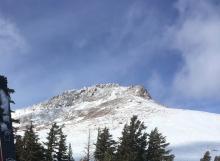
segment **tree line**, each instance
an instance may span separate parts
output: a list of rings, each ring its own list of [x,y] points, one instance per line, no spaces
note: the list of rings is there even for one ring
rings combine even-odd
[[[208,151],[206,151],[204,155],[200,160],[201,161],[211,161],[212,158],[210,152]],[[215,156],[214,159],[214,161],[220,161],[220,156]]]
[[[118,142],[112,139],[112,135],[109,132],[108,127],[98,131],[97,141],[95,145],[94,160],[97,161],[172,161],[175,155],[171,154],[171,150],[168,150],[169,143],[166,142],[166,138],[160,133],[157,128],[151,131],[150,134],[146,133],[146,127],[142,121],[138,120],[137,116],[133,116],[130,121],[130,123],[125,125],[122,132],[122,136],[120,137]]]
[[[27,126],[23,137],[21,135],[17,135],[15,136],[16,144],[15,142],[16,150],[16,160],[19,161],[74,161],[72,154],[72,149],[70,144],[69,143],[69,147],[67,147],[66,142],[66,135],[64,135],[62,128],[62,126],[58,126],[55,122],[51,127],[45,142],[41,143],[39,140],[38,136],[34,130],[33,124],[31,122],[30,126]]]
[[[116,142],[110,133],[110,130],[106,127],[103,129],[98,129],[98,133],[94,151],[90,148],[93,146],[90,139],[90,132],[89,132],[87,145],[86,146],[86,155],[79,161],[146,161],[173,161],[175,157],[168,148],[169,144],[166,140],[166,137],[162,135],[157,128],[154,129],[149,133],[146,132],[146,127],[142,121],[138,120],[137,116],[133,116],[128,124],[125,124],[122,132],[122,136]],[[32,123],[26,127],[23,137],[20,135],[16,135],[16,157],[17,161],[74,161],[72,148],[70,143],[67,147],[66,140],[66,136],[63,132],[63,126],[58,126],[55,122],[51,127],[45,142],[40,142],[39,138],[35,131]],[[211,161],[211,156],[208,150],[200,160],[201,161]],[[216,155],[214,161],[220,161],[220,157]]]
[[[108,128],[98,129],[97,142],[94,144],[95,148],[94,153],[91,149],[92,145],[90,139],[90,132],[88,138],[88,143],[86,147],[86,155],[80,161],[89,161],[93,160],[98,161],[171,161],[174,159],[174,155],[169,153],[172,151],[167,149],[170,144],[166,142],[166,138],[156,128],[149,133],[150,134],[146,133],[146,127],[142,121],[138,120],[137,116],[133,116],[131,119],[129,124],[125,124],[123,129],[122,134],[118,141],[115,141],[110,133]],[[55,122],[51,127],[45,142],[41,143],[34,129],[32,122],[29,127],[27,126],[23,136],[16,135],[16,155],[17,161],[74,161],[71,145],[67,146],[66,143],[66,136],[63,132],[63,126],[58,126]]]

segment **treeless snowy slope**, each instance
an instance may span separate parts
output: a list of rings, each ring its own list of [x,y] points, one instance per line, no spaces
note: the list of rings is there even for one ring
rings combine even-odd
[[[78,90],[67,91],[60,95],[56,96],[49,100],[34,106],[16,111],[15,117],[20,119],[21,121],[20,129],[22,129],[32,120],[36,126],[36,130],[38,131],[41,138],[45,139],[47,133],[52,123],[65,124],[64,132],[68,135],[68,142],[72,143],[74,154],[77,159],[84,155],[84,148],[87,141],[88,133],[90,128],[92,141],[95,142],[98,127],[102,128],[106,126],[110,128],[113,135],[116,140],[121,136],[121,132],[125,123],[129,122],[130,118],[134,115],[138,115],[139,119],[145,122],[147,126],[147,131],[149,131],[156,127],[166,136],[168,141],[170,142],[177,161],[198,161],[206,150],[210,150],[213,155],[220,155],[220,115],[203,112],[187,110],[166,108],[152,100],[149,93],[142,86],[137,86],[123,87],[116,84],[102,84]]]

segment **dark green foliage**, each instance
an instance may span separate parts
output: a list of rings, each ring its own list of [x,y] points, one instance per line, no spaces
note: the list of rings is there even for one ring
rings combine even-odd
[[[15,145],[16,153],[16,161],[23,161],[22,158],[24,158],[23,153],[24,153],[23,138],[19,135],[15,135],[15,139],[16,141]]]
[[[47,161],[68,161],[68,155],[66,143],[66,134],[65,136],[62,130],[62,127],[59,126],[55,123],[54,123],[51,128],[49,134],[48,132],[47,141],[48,142],[44,143],[46,147],[46,153]]]
[[[5,110],[0,107],[0,122],[3,122],[3,118],[4,114],[3,113],[4,111]]]
[[[143,131],[146,129],[146,128],[142,122],[137,119],[137,116],[133,116],[131,119],[130,123],[128,126],[127,124],[125,125],[122,133],[122,137],[120,139],[120,144],[118,148],[117,156],[117,160],[120,161],[146,161],[146,152],[147,140],[146,142],[147,137],[147,133]]]
[[[11,94],[15,92],[14,89],[9,89],[8,86],[8,82],[6,77],[1,75],[0,76],[0,89],[2,89],[6,94],[7,95],[10,97],[10,93]]]
[[[208,151],[206,151],[203,157],[203,158],[200,159],[200,161],[211,161],[211,159],[210,152]]]
[[[125,125],[122,133],[122,137],[119,139],[119,143],[117,143],[113,140],[108,128],[104,128],[103,130],[98,129],[97,143],[96,141],[95,148],[94,157],[95,161],[173,161],[174,155],[170,154],[170,150],[167,150],[169,143],[166,142],[166,138],[159,133],[157,128],[150,132],[148,143],[147,140],[147,134],[145,131],[146,128],[142,122],[138,120],[137,116],[132,116],[130,123]],[[38,137],[34,132],[32,123],[26,130],[23,138],[20,136],[16,136],[16,157],[17,161],[74,161],[71,145],[69,143],[69,148],[67,148],[66,143],[66,135],[64,135],[61,127],[54,123],[51,128],[48,134],[47,141],[45,144],[46,150],[38,141]],[[80,161],[90,161],[92,156],[91,151],[91,143],[90,132],[89,130],[88,141],[86,148],[86,156]],[[211,161],[210,153],[206,152],[204,156],[200,161]],[[219,157],[215,157],[215,161],[220,161]],[[119,146],[116,149],[116,144]]]
[[[115,161],[116,157],[115,154],[107,151],[104,156],[104,157],[103,161]]]
[[[10,99],[9,101],[11,104],[15,104],[15,102],[14,101]]]
[[[68,161],[68,156],[66,142],[66,135],[63,134],[62,128],[60,128],[59,131],[59,141],[58,148],[57,157],[57,161]]]
[[[1,75],[0,76],[0,88],[4,90],[6,92],[8,88],[7,86],[8,82],[6,77]]]
[[[13,89],[7,88],[8,93],[11,94],[15,93],[15,90]]]
[[[95,144],[96,148],[94,154],[95,160],[98,161],[113,161],[115,153],[116,148],[115,147],[116,142],[112,139],[112,135],[109,133],[109,129],[107,128],[102,129],[104,130],[100,130],[99,128],[98,132],[97,143]]]
[[[14,91],[14,90],[8,88],[8,82],[6,77],[1,75],[0,76],[0,89],[3,95],[1,95],[0,102],[0,122],[4,122],[4,126],[6,126],[8,130],[6,136],[6,131],[3,132],[2,130],[1,135],[1,152],[3,153],[2,156],[3,156],[2,160],[9,160],[6,158],[10,158],[14,160],[16,157],[15,151],[16,151],[14,142],[14,138],[12,122],[11,116],[10,103],[14,103],[15,102],[11,100],[10,94],[15,92]],[[7,109],[5,112],[4,109],[7,108]],[[5,119],[4,118],[3,120],[4,116],[6,116]],[[5,96],[6,94],[6,98],[4,98]],[[8,101],[3,101],[6,100]],[[8,112],[9,110],[9,114]],[[2,107],[3,106],[5,107]]]
[[[69,148],[69,153],[67,152],[66,139],[66,135],[63,134],[62,128],[61,128],[55,124],[53,124],[51,128],[47,138],[49,139],[47,143],[44,144],[48,147],[45,150],[42,145],[38,142],[38,138],[33,129],[33,125],[31,123],[31,126],[26,128],[28,129],[26,130],[23,138],[20,136],[16,136],[16,143],[17,161],[49,161],[50,158],[51,160],[52,161],[74,161],[73,157],[72,156],[71,145]]]
[[[89,161],[89,160],[86,156],[82,158],[81,157],[80,161]]]
[[[46,149],[46,155],[47,161],[55,161],[53,160],[57,158],[57,153],[59,149],[59,139],[60,127],[55,123],[54,123],[51,128],[46,139],[47,139],[47,142],[45,143]]]
[[[220,156],[216,156],[214,159],[214,161],[220,161]]]
[[[71,144],[69,144],[68,151],[68,161],[75,161],[73,157],[73,154]]]
[[[33,129],[33,125],[31,124],[26,130],[24,136],[22,143],[23,143],[23,154],[21,160],[24,161],[44,161],[44,156],[45,158],[44,151],[44,150],[40,143],[37,141],[39,140],[37,135],[35,133]]]
[[[174,155],[170,154],[171,150],[167,150],[169,143],[166,142],[166,138],[160,133],[159,133],[157,128],[156,128],[150,133],[149,138],[147,153],[147,160],[150,161],[172,161],[174,159]]]
[[[19,125],[20,121],[21,120],[11,118],[11,121],[14,123],[18,123]]]

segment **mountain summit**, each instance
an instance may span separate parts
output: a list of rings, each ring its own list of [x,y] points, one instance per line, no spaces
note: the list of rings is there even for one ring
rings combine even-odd
[[[98,128],[109,127],[116,140],[121,135],[121,131],[125,123],[128,122],[133,115],[137,115],[140,120],[144,121],[148,128],[146,129],[149,131],[156,127],[167,137],[167,139],[171,144],[173,152],[176,156],[175,160],[180,161],[188,160],[189,161],[199,160],[202,155],[206,150],[210,150],[213,155],[218,155],[220,152],[220,115],[205,112],[168,108],[156,103],[151,97],[147,90],[142,86],[132,86],[126,87],[115,84],[101,84],[90,87],[86,87],[79,90],[70,90],[52,98],[49,100],[27,108],[17,110],[14,115],[15,119],[20,119],[21,123],[19,126],[21,131],[32,120],[41,138],[45,139],[46,134],[52,123],[65,124],[64,132],[68,135],[68,142],[71,142],[76,158],[82,157],[87,139],[88,131],[90,128],[92,141],[95,141]]]

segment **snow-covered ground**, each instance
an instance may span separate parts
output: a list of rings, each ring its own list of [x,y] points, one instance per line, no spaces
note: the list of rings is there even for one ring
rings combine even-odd
[[[34,106],[15,111],[14,117],[18,118],[22,121],[20,125],[21,130],[32,120],[34,123],[41,139],[44,140],[51,125],[54,122],[65,125],[64,131],[66,135],[68,135],[67,139],[72,145],[75,158],[81,158],[84,154],[84,148],[86,144],[89,130],[91,131],[92,141],[95,142],[98,128],[109,127],[116,141],[121,136],[121,132],[125,123],[127,123],[133,115],[137,115],[140,120],[144,121],[148,131],[149,131],[156,127],[167,137],[167,141],[171,143],[170,147],[175,155],[175,161],[198,161],[204,153],[205,151],[210,150],[212,155],[220,155],[220,115],[211,113],[188,110],[176,109],[168,108],[161,105],[152,100],[150,95],[143,87],[139,86],[122,87],[116,84],[102,84],[78,90],[67,91],[60,95],[56,96],[49,100]]]

